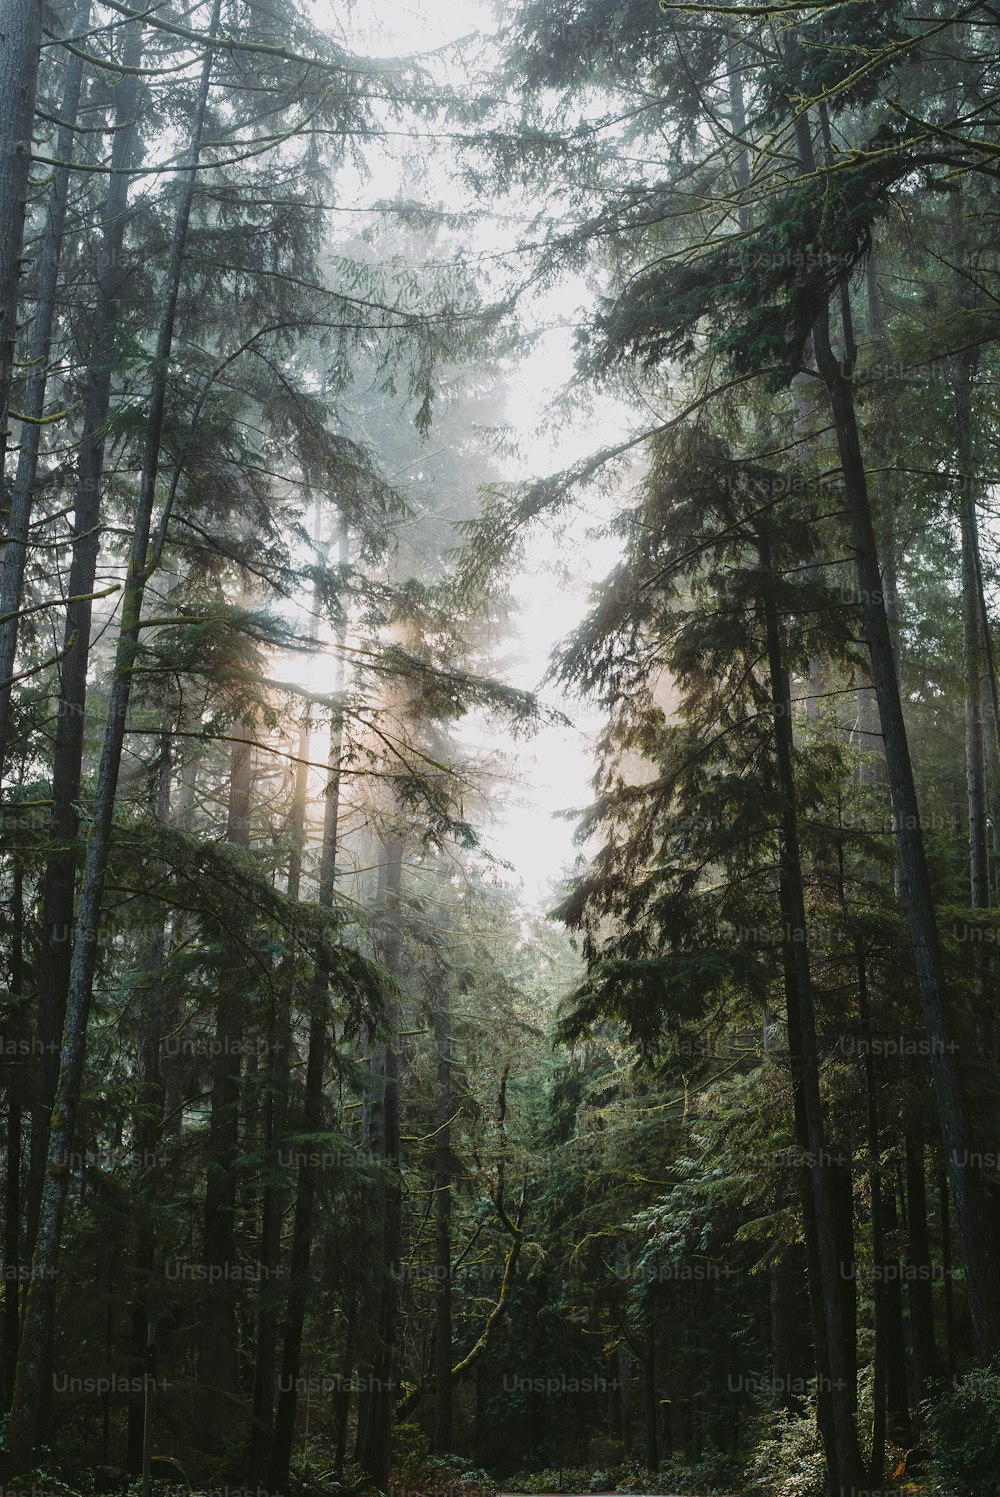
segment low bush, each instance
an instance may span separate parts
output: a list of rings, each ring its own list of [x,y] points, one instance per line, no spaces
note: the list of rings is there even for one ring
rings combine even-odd
[[[770,1413],[762,1417],[761,1436],[749,1460],[746,1476],[746,1491],[754,1497],[826,1497],[828,1487],[825,1463],[817,1432],[814,1412],[810,1410],[801,1416],[783,1412]]]
[[[495,1482],[485,1471],[468,1467],[467,1457],[446,1455],[432,1456],[413,1451],[393,1469],[389,1477],[388,1497],[496,1497],[497,1489]]]
[[[534,1472],[518,1472],[505,1482],[505,1488],[510,1491],[528,1493],[535,1497],[547,1497],[547,1494],[582,1493],[592,1492],[591,1481],[592,1473],[585,1468],[563,1467],[558,1469],[547,1468]]]
[[[676,1494],[692,1494],[696,1497],[726,1497],[744,1490],[746,1475],[746,1457],[727,1452],[715,1452],[704,1456],[694,1463],[674,1458],[660,1464],[659,1487],[644,1490]]]
[[[1000,1497],[1000,1371],[996,1367],[970,1373],[954,1388],[927,1401],[923,1407],[932,1453],[931,1471],[938,1491],[945,1497]]]
[[[744,1464],[743,1459],[727,1454],[710,1456],[693,1463],[673,1459],[663,1463],[656,1473],[634,1462],[625,1462],[609,1468],[593,1470],[582,1467],[547,1468],[540,1471],[516,1473],[505,1482],[505,1488],[511,1492],[532,1494],[532,1497],[557,1497],[561,1494],[615,1493],[619,1497],[656,1497],[665,1493],[698,1497],[727,1497],[742,1490]]]

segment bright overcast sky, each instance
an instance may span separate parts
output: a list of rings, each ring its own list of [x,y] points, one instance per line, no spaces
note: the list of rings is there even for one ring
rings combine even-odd
[[[590,746],[599,719],[579,702],[566,701],[548,687],[543,697],[572,717],[574,728],[549,728],[520,748],[518,773],[522,783],[497,810],[496,823],[487,833],[490,849],[511,864],[528,902],[549,904],[549,887],[574,859],[573,824],[557,813],[588,804],[593,767]],[[558,438],[546,429],[545,414],[555,395],[572,372],[571,321],[586,293],[581,282],[556,291],[536,312],[548,323],[563,323],[532,345],[508,393],[506,418],[518,434],[519,458],[507,468],[510,478],[526,478],[559,470],[602,443],[618,440],[628,425],[625,411],[608,408],[597,423],[591,411],[577,429],[562,427]],[[594,518],[581,515],[561,541],[542,533],[531,541],[529,564],[513,585],[520,607],[520,637],[511,648],[513,684],[533,690],[541,684],[553,646],[571,630],[586,608],[590,585],[611,569],[615,559],[608,542],[597,542],[588,534]],[[435,51],[474,32],[488,36],[496,28],[493,7],[485,2],[456,5],[450,0],[424,0],[419,4],[376,5],[364,0],[348,10],[327,0],[314,0],[314,17],[355,53],[377,56],[398,56]],[[390,180],[367,183],[372,200],[393,195],[398,187],[392,165],[387,163]]]
[[[492,32],[494,24],[492,6],[475,0],[464,0],[459,4],[444,0],[423,0],[416,4],[377,4],[364,0],[359,3],[345,6],[340,0],[314,0],[313,13],[316,19],[357,53],[374,56],[398,56],[432,50],[475,31]]]

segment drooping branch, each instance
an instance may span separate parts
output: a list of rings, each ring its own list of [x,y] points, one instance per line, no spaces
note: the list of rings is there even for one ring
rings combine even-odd
[[[453,1380],[459,1379],[479,1361],[489,1347],[506,1312],[524,1237],[523,1225],[527,1210],[527,1195],[528,1179],[525,1173],[514,1220],[498,1207],[498,1214],[512,1236],[507,1250],[497,1300],[489,1313],[479,1336],[465,1356],[452,1366],[450,1375]],[[431,1377],[414,1386],[396,1406],[393,1417],[398,1421],[406,1419],[419,1404],[426,1393],[432,1391],[436,1380]],[[491,1190],[494,1207],[498,1203]]]

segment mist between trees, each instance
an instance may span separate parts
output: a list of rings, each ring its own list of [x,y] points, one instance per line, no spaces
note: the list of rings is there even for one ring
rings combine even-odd
[[[64,1497],[191,1491],[237,1497],[490,1497],[504,1491],[839,1497],[904,1490],[967,1497],[1000,1493],[999,692],[997,677],[998,16],[988,7],[505,0],[484,28],[414,55],[393,14],[228,0],[137,9],[116,0],[0,0],[0,947],[2,1491]],[[548,779],[580,800],[553,747],[593,720],[592,778],[571,855],[540,909],[520,889],[547,859],[548,820],[513,868],[496,851],[504,815]],[[543,612],[553,623],[548,675],[538,677]]]

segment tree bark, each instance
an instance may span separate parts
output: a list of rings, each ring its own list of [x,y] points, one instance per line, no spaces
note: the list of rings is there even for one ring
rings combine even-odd
[[[884,1236],[887,1267],[885,1283],[886,1350],[886,1394],[887,1416],[894,1433],[908,1443],[911,1433],[911,1423],[906,1360],[907,1356],[901,1285],[902,1265],[895,1248],[889,1245],[890,1238],[894,1238],[898,1228],[898,1216],[895,1182],[892,1178],[883,1180],[882,1196],[885,1216]]]
[[[932,1270],[928,1227],[923,1138],[912,1127],[906,1134],[906,1184],[908,1241],[907,1264],[910,1272],[909,1299],[917,1399],[926,1397],[936,1375],[937,1359],[934,1329],[931,1275]]]
[[[237,1285],[233,1274],[236,1250],[237,1168],[241,1090],[243,1022],[237,999],[224,978],[217,1008],[213,1045],[211,1092],[203,1228],[203,1258],[210,1278],[202,1304],[198,1376],[201,1391],[199,1445],[208,1452],[221,1452],[230,1442],[234,1395],[238,1392],[237,1329]],[[250,846],[250,819],[256,752],[248,741],[232,746],[226,841],[245,850]],[[251,725],[244,724],[246,740],[254,736]]]
[[[987,909],[990,904],[989,826],[984,715],[984,644],[979,594],[977,489],[972,421],[972,382],[977,359],[974,350],[956,360],[955,383],[956,427],[960,481],[960,515],[963,631],[963,665],[966,729],[966,767],[970,868],[970,905],[976,909]]]
[[[135,1122],[136,1154],[139,1177],[158,1178],[159,1172],[151,1169],[151,1160],[161,1142],[165,1099],[160,1051],[164,1032],[164,1015],[160,983],[166,952],[166,924],[162,918],[152,933],[148,960],[149,990],[142,1034],[142,1085],[138,1115]],[[153,1200],[142,1201],[135,1251],[136,1290],[131,1310],[131,1354],[133,1367],[141,1376],[146,1352],[148,1317],[146,1295],[155,1271],[156,1237],[150,1217]],[[129,1398],[125,1468],[134,1476],[141,1474],[142,1462],[144,1402],[141,1395]],[[172,763],[169,724],[161,735],[155,813],[157,821],[164,825],[169,821]]]
[[[857,1380],[858,1376],[857,1331],[856,1253],[853,1188],[852,1149],[849,1143],[842,1137],[833,1140],[833,1162],[831,1166],[831,1184],[833,1192],[834,1220],[837,1236],[837,1260],[842,1297],[841,1320],[844,1344],[843,1355],[849,1389],[848,1396],[853,1413],[857,1411]]]
[[[947,1173],[942,1172],[938,1180],[938,1192],[941,1222],[942,1266],[944,1289],[946,1367],[948,1382],[953,1382],[955,1374],[955,1325],[953,1271],[950,1220],[950,1208]]]
[[[112,172],[105,206],[101,248],[103,263],[86,380],[70,566],[52,772],[51,844],[43,881],[43,937],[40,951],[37,1032],[39,1044],[34,1080],[28,1188],[28,1250],[32,1251],[40,1206],[71,964],[80,795],[92,609],[99,546],[105,426],[110,406],[113,342],[123,275],[122,252],[126,222],[129,165],[135,158],[139,79],[128,73],[119,85],[111,159]],[[137,67],[142,54],[142,27],[136,22],[126,28],[122,66]]]
[[[394,1395],[394,1358],[398,1315],[401,1214],[399,1087],[400,1071],[396,1038],[400,1025],[399,1001],[389,1002],[386,1015],[387,1039],[373,1057],[380,1088],[373,1110],[372,1149],[388,1168],[390,1178],[381,1193],[381,1230],[378,1243],[376,1309],[367,1388],[362,1391],[360,1403],[365,1409],[360,1457],[368,1476],[381,1491],[385,1489],[389,1473]],[[398,974],[401,954],[401,934],[398,921],[404,840],[400,833],[390,833],[385,840],[385,873],[384,896],[387,927],[382,950],[382,964],[392,977]]]
[[[435,1019],[437,1090],[434,1187],[435,1191],[434,1367],[435,1371],[435,1401],[433,1447],[438,1454],[449,1452],[453,1444],[452,1318],[451,1253],[451,1212],[452,1166],[450,1123],[453,1107],[451,1076],[450,1002],[446,976],[442,977]]]
[[[2,1353],[3,1407],[6,1412],[10,1406],[16,1369],[20,1328],[21,1218],[21,1186],[24,1097],[24,1072],[27,1066],[27,1053],[22,1061],[20,1048],[15,1048],[5,1062],[7,1113],[5,1173],[3,1255],[5,1276],[0,1337]],[[24,960],[23,937],[24,909],[23,868],[19,857],[15,857],[12,878],[12,914],[13,924],[10,958],[10,998],[12,1021],[5,1032],[5,1038],[19,1047],[27,1038],[24,1010]]]
[[[840,449],[869,650],[883,730],[901,882],[909,920],[925,1027],[929,1041],[943,1139],[945,1143],[979,1355],[988,1361],[1000,1351],[1000,1299],[990,1250],[988,1201],[982,1172],[968,1163],[975,1155],[972,1130],[957,1055],[959,1048],[948,1001],[939,936],[889,630],[881,591],[882,587],[850,384],[839,371],[824,327],[817,336],[821,371],[829,390]]]
[[[809,1374],[810,1333],[806,1277],[806,1260],[800,1244],[794,1243],[783,1249],[770,1266],[769,1279],[772,1397],[773,1406],[801,1415],[805,1384]]]
[[[281,1369],[267,1471],[267,1489],[273,1494],[287,1493],[293,1444],[310,1265],[316,1228],[316,1198],[318,1179],[315,1139],[322,1133],[324,1122],[324,1080],[327,1060],[330,974],[323,962],[315,963],[309,994],[309,1029],[303,1123],[306,1145],[298,1172]],[[343,707],[338,705],[331,720],[317,901],[324,910],[333,908],[336,884],[344,723]],[[346,628],[342,626],[337,635],[336,689],[339,696],[344,690],[344,648]],[[341,523],[340,564],[346,565],[348,558],[348,534],[345,521]]]
[[[260,1260],[263,1280],[257,1315],[252,1421],[248,1455],[248,1476],[267,1470],[270,1458],[277,1366],[279,1314],[276,1281],[281,1257],[281,1229],[287,1195],[280,1164],[280,1144],[287,1128],[290,1079],[291,1007],[284,982],[279,982],[269,1022],[264,1129],[264,1148],[267,1171],[262,1204]],[[310,734],[304,723],[299,734],[291,819],[291,846],[286,893],[294,900],[299,898],[304,847]]]
[[[648,1470],[655,1473],[659,1467],[657,1416],[658,1410],[656,1379],[655,1304],[655,1294],[650,1290],[646,1307],[645,1340],[645,1396],[646,1418],[646,1465]]]
[[[334,1413],[335,1447],[335,1470],[338,1476],[343,1474],[346,1457],[348,1429],[351,1404],[351,1388],[355,1364],[357,1324],[357,1301],[353,1297],[347,1311],[343,1365],[346,1373],[346,1379],[336,1391]]]
[[[88,846],[73,953],[57,1089],[52,1115],[44,1185],[9,1430],[9,1474],[18,1475],[30,1469],[40,1430],[38,1423],[46,1350],[50,1340],[55,1304],[54,1281],[58,1263],[69,1180],[68,1158],[75,1130],[86,1055],[87,1034],[113,822],[114,807],[134,671],[137,660],[143,598],[150,570],[149,547],[173,332],[214,55],[210,48],[205,55],[191,130],[189,162],[184,175],[166,275],[167,288],[161,312],[128,570],[122,598],[121,619],[108,706],[108,717],[97,782],[92,830]],[[208,34],[214,38],[218,29],[221,0],[215,0]]]
[[[813,338],[819,372],[827,388],[840,457],[866,637],[884,739],[901,888],[907,910],[925,1029],[930,1045],[932,1067],[979,1356],[987,1362],[1000,1353],[1000,1290],[991,1251],[989,1201],[984,1173],[970,1162],[977,1157],[958,1056],[959,1048],[947,993],[941,947],[888,620],[851,381],[834,354],[831,342],[829,310],[825,308],[814,323]],[[802,169],[815,170],[809,121],[804,112],[795,123]]]
[[[876,1067],[871,1043],[874,1031],[869,1003],[867,961],[863,938],[859,933],[855,938],[855,954],[858,985],[860,1032],[865,1041],[864,1068],[866,1111],[866,1135],[871,1211],[874,1317],[872,1437],[868,1471],[869,1483],[876,1489],[882,1487],[885,1464],[887,1400],[887,1320],[884,1225],[880,1132]]]
[[[0,139],[4,148],[0,156],[0,473],[4,466],[14,358],[18,297],[43,19],[43,0],[0,0]]]
[[[824,1333],[826,1366],[818,1359],[819,1386],[822,1391],[825,1376],[829,1398],[829,1427],[822,1429],[834,1490],[847,1497],[865,1485],[853,1414],[857,1391],[849,1358],[847,1296],[854,1283],[842,1277],[833,1168],[836,1162],[828,1151],[820,1088],[814,1000],[810,967],[794,773],[791,695],[776,609],[770,596],[765,594],[763,608],[774,721],[775,763],[782,804],[779,820],[779,894],[783,936],[782,947],[793,1080],[806,1137],[809,1191],[815,1216],[817,1263],[810,1265],[810,1291],[814,1312],[814,1332],[821,1359]],[[770,539],[764,531],[759,540],[761,567],[766,574],[771,571]]]
[[[20,405],[27,419],[21,427],[17,465],[6,517],[2,573],[0,577],[0,780],[2,784],[18,633],[18,611],[21,606],[31,519],[55,315],[57,283],[63,242],[71,164],[74,156],[76,132],[73,128],[79,111],[83,66],[82,57],[70,54],[59,112],[62,123],[56,135],[55,158],[67,164],[53,169],[39,259],[37,292],[28,357],[29,371]],[[86,31],[90,13],[90,0],[78,0],[72,31],[78,35]]]

